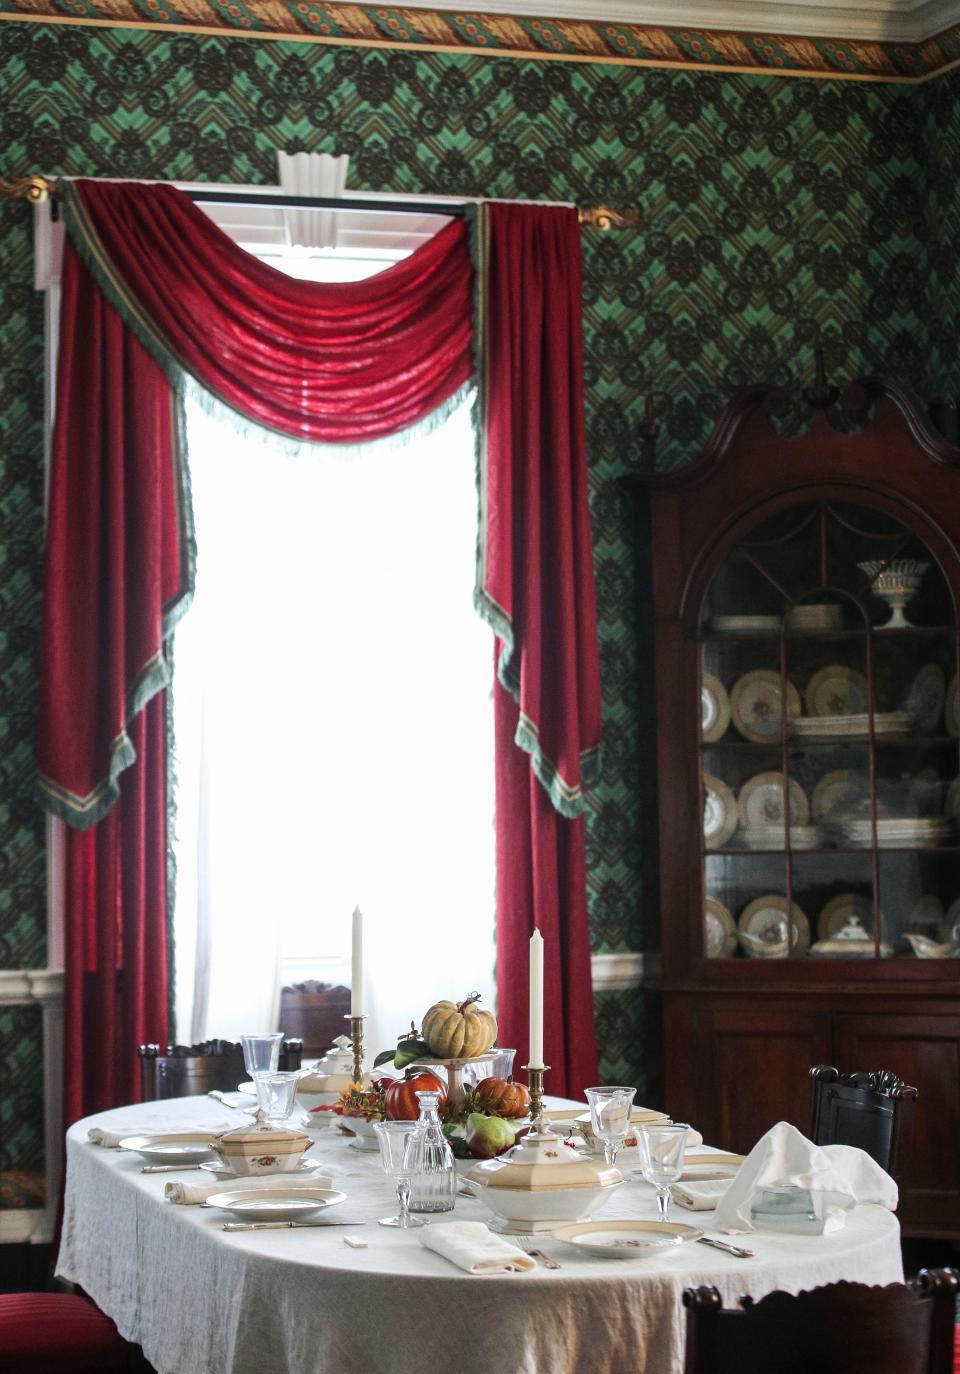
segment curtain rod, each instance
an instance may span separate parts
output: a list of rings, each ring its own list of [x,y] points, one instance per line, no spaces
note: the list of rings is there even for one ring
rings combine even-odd
[[[469,201],[448,203],[423,199],[371,200],[361,196],[323,197],[304,197],[285,194],[210,190],[194,188],[182,192],[196,203],[215,203],[332,210],[348,210],[390,214],[413,214],[464,217]],[[51,200],[51,217],[57,218],[58,181],[38,174],[6,180],[0,177],[0,201],[23,199],[35,205]],[[603,205],[576,207],[580,224],[604,231],[614,228],[632,228],[638,225],[639,213],[635,208],[620,210]]]

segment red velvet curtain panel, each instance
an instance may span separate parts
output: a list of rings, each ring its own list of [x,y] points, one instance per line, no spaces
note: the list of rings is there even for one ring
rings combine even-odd
[[[584,859],[584,791],[598,779],[601,705],[584,428],[580,234],[574,210],[491,203],[480,208],[474,251],[480,280],[479,341],[482,437],[484,449],[477,601],[497,633],[496,734],[497,922],[498,1012],[503,1040],[527,1055],[527,944],[535,926],[545,940],[544,1036],[551,1092],[575,1096],[597,1079],[598,1065],[593,1010]]]
[[[499,992],[504,1039],[525,1049],[527,940],[535,924],[546,937],[546,1034],[553,1092],[576,1091],[596,1076],[583,853],[584,790],[598,775],[599,687],[583,429],[579,233],[575,212],[499,205],[481,207],[475,223],[477,337],[467,226],[453,222],[403,263],[362,283],[322,285],[291,280],[237,249],[185,196],[170,187],[77,182],[63,191],[67,229],[43,612],[39,757],[41,801],[68,823],[67,1119],[137,1096],[135,1045],[166,1036],[166,784],[162,690],[168,680],[165,640],[190,597],[192,542],[179,401],[190,376],[244,416],[285,435],[322,442],[359,443],[401,431],[448,405],[471,376],[476,345],[484,436],[477,604],[498,633],[497,742]]]

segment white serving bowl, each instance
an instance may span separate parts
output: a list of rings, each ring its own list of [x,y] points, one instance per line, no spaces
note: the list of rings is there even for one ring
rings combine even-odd
[[[503,1155],[474,1165],[465,1175],[475,1195],[485,1203],[498,1220],[494,1229],[514,1233],[550,1231],[559,1225],[587,1219],[604,1206],[624,1180],[617,1169],[571,1149],[554,1132],[532,1132]]]
[[[372,1152],[380,1150],[374,1127],[374,1122],[362,1117],[341,1115],[333,1118],[353,1133],[356,1139],[353,1143],[357,1149]]]

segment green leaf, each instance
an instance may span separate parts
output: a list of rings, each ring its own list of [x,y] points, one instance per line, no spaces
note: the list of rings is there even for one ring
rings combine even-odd
[[[430,1056],[429,1046],[423,1041],[418,1039],[410,1039],[399,1042],[394,1057],[395,1068],[402,1069],[419,1059]]]
[[[374,1060],[373,1067],[377,1067],[385,1063],[394,1061],[396,1050],[390,1049],[379,1053]]]

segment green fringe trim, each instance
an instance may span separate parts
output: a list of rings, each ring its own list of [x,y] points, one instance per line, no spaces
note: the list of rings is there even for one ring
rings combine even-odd
[[[520,653],[517,649],[512,620],[508,612],[490,595],[485,586],[487,513],[486,448],[487,355],[486,324],[488,237],[488,207],[482,203],[465,206],[471,257],[474,271],[473,316],[473,345],[477,390],[473,416],[478,514],[474,608],[502,643],[497,669],[498,681],[520,707]],[[572,785],[564,779],[553,760],[543,752],[536,724],[520,711],[514,741],[517,747],[530,754],[532,772],[546,791],[555,810],[568,819],[576,819],[588,808],[584,791],[600,782],[601,760],[599,745],[581,753],[579,761],[581,782]]]

